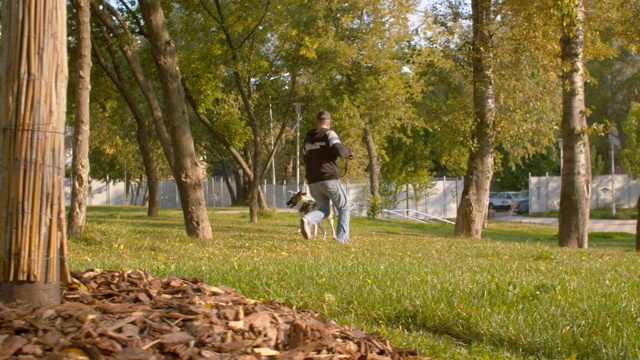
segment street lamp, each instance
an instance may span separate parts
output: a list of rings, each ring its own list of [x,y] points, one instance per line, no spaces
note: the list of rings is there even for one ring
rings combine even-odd
[[[304,103],[295,103],[293,104],[296,108],[296,113],[297,117],[296,124],[296,140],[297,138],[296,147],[296,191],[300,192],[300,177],[299,179],[300,173],[299,163],[300,153],[300,123],[301,111],[301,107]]]
[[[560,174],[562,177],[563,161],[563,140],[562,138],[558,138],[559,147],[560,153]]]
[[[273,188],[272,198],[273,206],[276,207],[275,189],[276,181],[275,158],[275,153],[272,159],[271,163],[272,171],[272,183],[274,187]],[[270,101],[269,105],[270,127],[272,151],[273,153],[274,145],[274,137],[273,120],[272,105]]]
[[[611,172],[611,186],[612,208],[612,216],[614,219],[616,214],[615,199],[615,193],[614,189],[615,183],[615,164],[614,151],[616,146],[619,146],[618,132],[616,126],[610,130],[608,134],[608,138],[610,145]]]

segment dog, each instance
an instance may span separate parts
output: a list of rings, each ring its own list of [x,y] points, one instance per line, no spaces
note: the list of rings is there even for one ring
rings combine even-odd
[[[295,208],[298,210],[301,220],[303,215],[318,209],[318,205],[314,198],[304,192],[300,191],[292,195],[292,197],[285,204],[290,208]],[[332,233],[333,239],[336,239],[332,207],[330,207],[330,215],[324,218],[329,223]],[[317,238],[318,228],[321,230],[323,239],[326,239],[326,232],[321,223],[313,225],[312,233],[314,238]],[[301,228],[298,226],[298,232],[301,232]]]

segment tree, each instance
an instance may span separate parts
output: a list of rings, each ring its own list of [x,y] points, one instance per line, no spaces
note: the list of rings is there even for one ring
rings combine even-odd
[[[156,64],[160,81],[166,113],[166,119],[171,137],[172,146],[175,156],[174,164],[172,168],[179,192],[186,229],[188,235],[204,239],[212,238],[212,231],[208,217],[204,195],[204,171],[196,156],[193,138],[191,134],[184,90],[182,85],[174,41],[170,37],[165,24],[164,14],[159,2],[151,0],[141,0],[140,6]]]
[[[562,78],[562,106],[563,110],[561,128],[563,143],[563,157],[562,180],[559,215],[559,246],[587,248],[591,189],[591,163],[588,127],[586,120],[583,53],[584,43],[584,5],[582,0],[564,0],[558,2],[562,28],[562,34],[560,39]]]
[[[112,68],[108,65],[99,48],[96,44],[92,44],[94,56],[99,66],[104,72],[119,91],[122,98],[126,103],[137,124],[136,130],[138,146],[144,166],[144,172],[146,176],[148,192],[148,205],[147,216],[158,216],[159,208],[159,178],[158,171],[147,122],[146,115],[135,96],[133,91],[127,82],[126,77],[123,73],[122,68],[118,63],[118,58],[113,43],[108,42],[106,48],[111,60]],[[128,116],[120,116],[113,114],[117,119],[126,119]]]
[[[265,19],[269,13],[271,2],[268,0],[256,6],[259,12],[249,12],[248,3],[240,4],[227,4],[224,8],[219,0],[214,0],[212,7],[203,1],[199,1],[209,18],[213,20],[221,32],[221,36],[229,54],[228,67],[232,75],[235,88],[239,95],[246,115],[247,123],[252,133],[252,155],[250,159],[251,169],[245,169],[245,173],[250,174],[250,186],[249,217],[251,222],[256,223],[258,219],[258,209],[266,209],[266,202],[260,188],[262,179],[270,165],[270,161],[263,164],[263,133],[260,128],[259,118],[256,114],[252,97],[253,86],[252,77],[257,66],[264,65],[260,60],[261,43],[266,37],[260,38],[256,33],[265,33],[263,28]],[[293,74],[292,88],[295,88],[295,74]],[[240,165],[244,167],[239,157],[235,156]],[[284,128],[284,123],[278,136],[282,135]],[[205,120],[200,112],[199,117],[204,123]],[[269,160],[275,155],[271,152]],[[195,111],[196,103],[192,102]]]
[[[90,18],[89,0],[73,0],[72,4],[76,12],[78,49],[76,76],[77,74],[76,91],[75,118],[73,140],[72,185],[71,198],[68,215],[67,235],[71,237],[78,237],[83,234],[86,221],[86,212],[89,181],[89,133],[90,123],[89,112],[91,61]]]
[[[473,139],[469,153],[463,190],[457,215],[454,234],[480,239],[484,221],[488,207],[487,202],[490,184],[493,173],[493,157],[495,133],[495,110],[492,65],[493,45],[491,37],[493,21],[491,6],[492,0],[472,0],[473,39],[472,50],[473,86],[473,115],[474,123],[472,133]]]
[[[640,147],[640,103],[633,103],[627,119],[622,124],[622,131],[626,136],[626,141],[625,146],[621,152],[619,157],[621,166],[629,173],[636,177],[640,176],[640,154],[638,150]],[[637,230],[640,230],[640,195],[637,202],[638,217]],[[640,231],[636,231],[636,251],[640,251]]]
[[[60,303],[60,281],[70,281],[66,260],[65,204],[63,187],[64,169],[64,139],[67,83],[66,16],[66,1],[41,2],[36,0],[15,1],[5,0],[2,4],[1,70],[0,126],[3,130],[0,145],[0,182],[1,186],[0,201],[0,281],[0,294],[4,303],[20,300],[32,307],[53,305]]]
[[[423,126],[401,124],[395,127],[393,132],[386,137],[382,151],[383,159],[381,169],[382,188],[381,186],[382,205],[393,209],[399,202],[399,192],[406,186],[411,185],[413,192],[413,197],[416,207],[426,196],[433,185],[433,166],[428,141],[429,137]]]
[[[414,78],[404,70],[407,65],[404,56],[405,45],[410,39],[407,14],[415,8],[415,2],[410,0],[400,1],[354,1],[344,4],[334,1],[318,2],[314,14],[309,15],[314,21],[317,38],[312,40],[317,61],[308,71],[308,82],[305,86],[310,106],[318,109],[325,108],[334,113],[334,127],[341,136],[341,142],[355,146],[359,143],[364,156],[355,151],[355,156],[365,158],[370,187],[370,193],[373,216],[380,217],[380,150],[384,145],[385,136],[399,123],[416,121],[413,110],[410,105]]]

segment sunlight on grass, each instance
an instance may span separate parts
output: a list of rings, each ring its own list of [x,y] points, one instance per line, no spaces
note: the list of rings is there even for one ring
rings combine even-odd
[[[485,240],[453,238],[451,224],[421,224],[405,221],[352,218],[352,237],[349,245],[341,246],[330,240],[304,240],[296,233],[297,215],[292,213],[272,213],[261,218],[259,224],[249,224],[247,214],[210,213],[215,239],[201,240],[186,237],[179,210],[162,210],[160,216],[149,219],[142,208],[94,207],[89,210],[86,236],[69,243],[69,256],[72,270],[84,270],[92,267],[110,269],[144,269],[158,276],[202,276],[209,284],[231,286],[249,298],[281,301],[302,308],[311,308],[344,325],[380,332],[399,346],[419,349],[429,356],[450,359],[488,358],[494,359],[552,358],[607,359],[638,358],[640,346],[640,282],[636,276],[640,268],[632,234],[592,235],[589,251],[557,248],[557,229],[549,226],[503,223],[485,228]]]

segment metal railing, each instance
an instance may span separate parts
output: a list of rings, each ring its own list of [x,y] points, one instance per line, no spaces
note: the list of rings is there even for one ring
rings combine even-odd
[[[386,214],[390,217],[392,217],[408,219],[423,223],[430,223],[432,219],[449,224],[456,224],[449,220],[435,216],[419,211],[411,209],[395,209],[391,210],[387,209],[382,210],[383,215]],[[414,213],[416,215],[410,215]],[[424,218],[420,218],[421,215]]]

